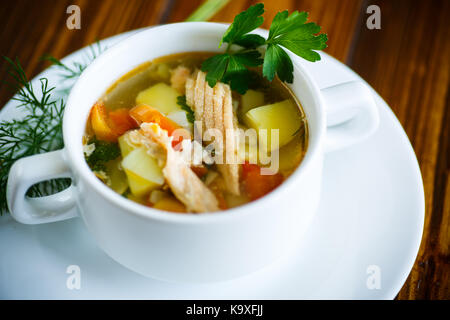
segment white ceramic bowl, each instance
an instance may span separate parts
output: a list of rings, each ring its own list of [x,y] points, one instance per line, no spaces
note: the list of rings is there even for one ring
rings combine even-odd
[[[114,259],[130,269],[147,276],[170,281],[197,282],[229,279],[246,274],[266,266],[290,250],[297,244],[308,227],[319,203],[322,165],[324,150],[333,150],[359,141],[374,132],[378,124],[378,116],[369,90],[360,82],[345,83],[321,91],[293,56],[294,66],[294,82],[290,87],[301,103],[305,112],[309,128],[309,143],[305,158],[297,169],[281,186],[261,199],[236,208],[220,212],[199,214],[178,214],[149,208],[121,197],[95,177],[85,162],[82,147],[82,137],[89,112],[93,104],[118,78],[139,65],[155,58],[179,52],[198,51],[222,51],[217,46],[228,25],[213,23],[194,22],[172,24],[149,28],[126,39],[109,49],[94,61],[83,73],[71,91],[64,115],[63,131],[65,146],[63,150],[21,159],[15,163],[10,173],[7,194],[9,209],[16,220],[23,223],[45,223],[80,216],[103,250]],[[51,196],[35,199],[26,198],[25,193],[31,184],[56,177],[71,177],[73,182],[69,189]],[[330,105],[328,113],[328,138],[327,129],[326,104]],[[257,30],[260,35],[268,35],[265,30]]]

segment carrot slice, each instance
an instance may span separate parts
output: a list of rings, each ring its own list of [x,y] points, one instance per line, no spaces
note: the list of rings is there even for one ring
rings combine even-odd
[[[120,108],[109,112],[109,122],[110,126],[115,133],[119,136],[123,134],[127,131],[131,129],[133,129],[137,127],[137,123],[136,122],[129,114],[129,109],[124,108]]]
[[[176,129],[182,128],[177,123],[166,117],[160,112],[156,109],[147,105],[138,105],[129,111],[130,116],[134,119],[140,124],[146,122],[150,122],[157,123],[162,129],[167,130],[170,136]]]
[[[279,173],[271,175],[262,175],[260,166],[254,164],[250,164],[246,162],[242,166],[242,179],[244,188],[250,199],[255,200],[262,197],[267,194],[280,185],[283,181],[283,176]]]

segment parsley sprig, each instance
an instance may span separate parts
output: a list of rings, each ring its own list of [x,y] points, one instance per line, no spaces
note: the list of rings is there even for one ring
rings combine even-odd
[[[312,62],[320,60],[320,55],[314,50],[321,50],[326,48],[327,34],[319,34],[321,27],[312,22],[306,24],[308,13],[295,11],[289,14],[287,10],[277,13],[272,22],[267,39],[259,35],[249,33],[262,25],[263,21],[264,6],[261,2],[250,7],[236,16],[233,22],[224,34],[219,47],[224,43],[228,44],[225,52],[211,57],[203,62],[201,69],[207,73],[206,79],[212,88],[218,81],[230,84],[231,89],[242,94],[246,92],[251,81],[251,74],[249,68],[262,65],[262,75],[270,81],[277,75],[281,81],[292,83],[293,79],[293,63],[285,49],[287,49],[296,55]],[[263,46],[267,46],[263,56],[258,49]],[[240,46],[239,50],[233,50],[232,45]]]

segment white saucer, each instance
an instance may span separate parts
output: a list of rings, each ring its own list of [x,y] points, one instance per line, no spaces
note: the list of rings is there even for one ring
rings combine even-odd
[[[145,278],[119,265],[98,248],[79,218],[45,225],[23,225],[15,222],[8,213],[0,217],[0,298],[7,299],[211,299],[393,299],[401,288],[413,265],[421,240],[424,218],[424,193],[420,171],[414,152],[404,131],[389,107],[374,91],[380,114],[380,127],[376,134],[363,143],[344,150],[326,155],[324,167],[324,179],[320,208],[311,227],[296,254],[256,273],[232,281],[208,284],[172,284]],[[347,67],[326,54],[322,54],[322,61],[317,63],[301,62],[312,72],[320,87],[360,78]],[[81,290],[70,290],[65,286],[69,275],[65,272],[69,265],[78,265],[81,270]],[[370,267],[375,265],[380,269],[380,288],[369,289],[367,285]],[[18,114],[11,100],[1,112],[0,119],[7,119]],[[87,52],[85,48],[65,57],[64,62],[77,61]],[[58,78],[51,67],[33,80],[45,75],[53,86]],[[102,46],[108,46],[131,34],[127,33],[102,41]]]

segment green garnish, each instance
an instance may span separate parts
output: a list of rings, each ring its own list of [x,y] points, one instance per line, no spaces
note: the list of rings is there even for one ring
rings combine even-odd
[[[94,144],[95,148],[93,152],[88,156],[85,157],[86,161],[90,168],[94,171],[106,171],[106,163],[111,160],[113,160],[120,156],[120,151],[119,147],[117,143],[108,142],[106,141],[98,140],[94,138],[87,144]]]
[[[188,121],[192,124],[194,124],[195,119],[195,115],[193,110],[187,105],[186,100],[186,96],[178,96],[177,99],[177,103],[181,108],[183,110],[186,112],[186,117]]]
[[[327,34],[319,34],[321,27],[314,23],[306,23],[308,13],[295,11],[289,15],[288,10],[277,13],[273,20],[269,30],[269,35],[267,39],[255,34],[248,33],[256,29],[263,23],[264,4],[260,3],[250,7],[236,16],[233,22],[224,34],[219,47],[224,43],[228,45],[225,53],[212,56],[203,62],[201,69],[207,73],[206,79],[212,88],[218,81],[230,84],[231,89],[243,94],[247,91],[251,80],[249,68],[263,65],[262,74],[271,82],[277,74],[281,81],[292,83],[293,79],[293,64],[285,49],[289,50],[298,56],[312,62],[320,60],[320,55],[314,51],[326,48]],[[266,49],[264,56],[256,49],[265,45]],[[239,45],[241,49],[232,51],[232,45]]]
[[[60,149],[64,146],[62,135],[62,122],[65,105],[65,96],[56,98],[55,87],[50,86],[47,78],[40,78],[40,85],[36,88],[29,82],[23,69],[18,60],[14,61],[4,56],[9,68],[8,74],[12,77],[12,82],[5,82],[17,93],[12,99],[19,103],[16,107],[25,113],[24,118],[0,121],[0,214],[7,209],[6,196],[6,188],[9,171],[14,162],[24,157]],[[73,68],[64,64],[55,58],[47,59],[55,63],[55,68],[59,68],[61,80],[70,79],[75,79],[99,53],[101,50],[99,46],[97,51],[92,47],[92,54],[85,57],[83,62],[75,63]],[[33,197],[49,195],[61,191],[70,186],[71,179],[55,179],[39,183],[30,188],[27,195]],[[72,73],[68,74],[68,69],[72,69]],[[70,83],[65,89],[70,90]]]

